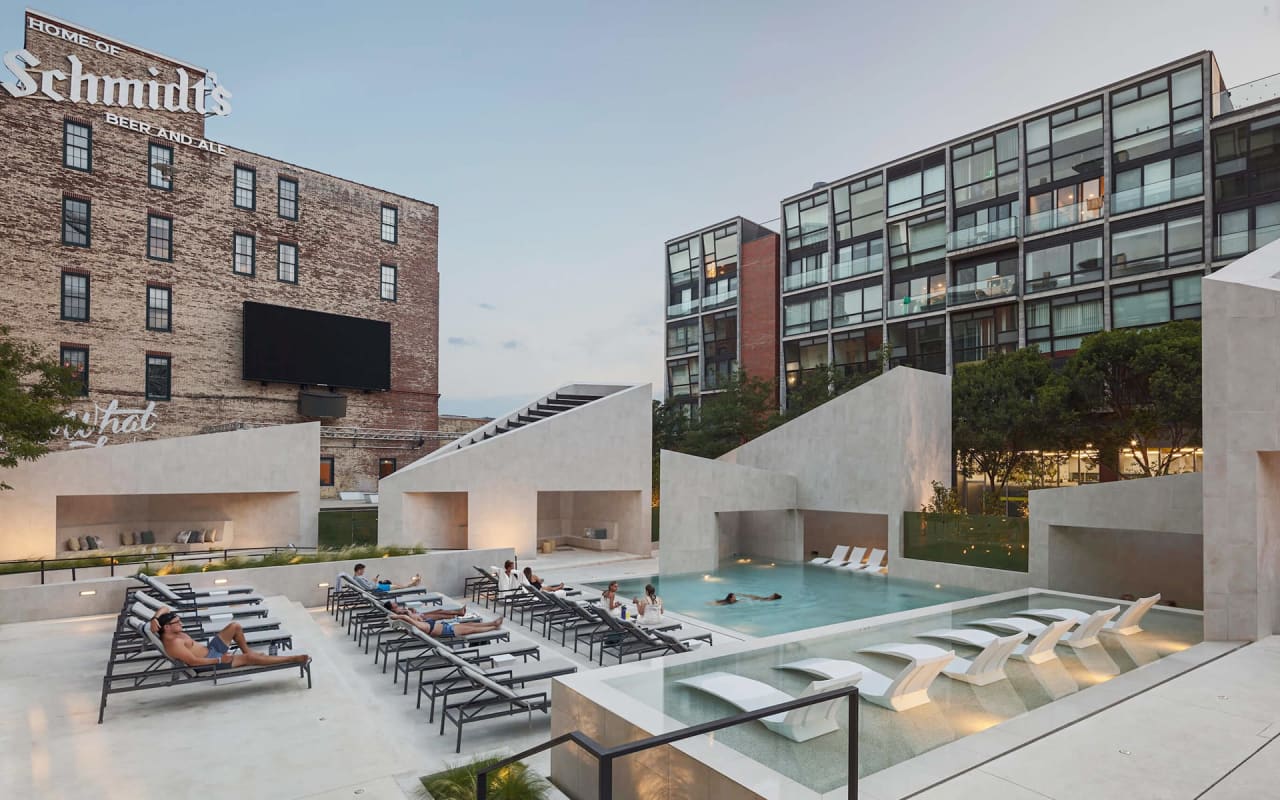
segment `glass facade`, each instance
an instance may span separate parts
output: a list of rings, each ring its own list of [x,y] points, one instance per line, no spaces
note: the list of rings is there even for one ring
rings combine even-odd
[[[881,348],[887,347],[889,363],[939,371],[1031,344],[1057,359],[1076,351],[1084,337],[1105,328],[1136,328],[1200,316],[1199,280],[1213,268],[1280,238],[1280,96],[1237,109],[1216,99],[1222,88],[1210,54],[1200,54],[1026,115],[784,199],[780,204],[777,330],[781,393],[826,362],[849,371],[879,368]],[[693,356],[691,336],[676,323],[723,310],[701,308],[708,275],[697,254],[707,252],[704,232],[668,244],[668,363]],[[692,374],[712,380],[701,361]],[[737,328],[747,324],[740,307]]]

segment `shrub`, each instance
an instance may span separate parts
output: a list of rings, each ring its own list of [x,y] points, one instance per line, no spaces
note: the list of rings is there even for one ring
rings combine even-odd
[[[543,777],[532,771],[522,762],[516,762],[489,774],[488,797],[494,800],[542,800],[549,795],[550,785]],[[474,800],[476,796],[476,776],[478,772],[498,762],[499,758],[481,758],[421,779],[424,796],[439,800]]]

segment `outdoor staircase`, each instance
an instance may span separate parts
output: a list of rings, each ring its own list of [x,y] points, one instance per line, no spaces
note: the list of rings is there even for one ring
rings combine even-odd
[[[504,417],[499,418],[463,437],[438,449],[426,458],[432,458],[470,446],[559,415],[601,399],[624,387],[586,387],[571,385],[557,390]]]

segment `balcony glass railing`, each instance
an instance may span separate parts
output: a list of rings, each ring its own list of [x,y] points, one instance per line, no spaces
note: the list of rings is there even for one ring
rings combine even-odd
[[[1280,73],[1278,73],[1213,94],[1212,102],[1213,115],[1217,116],[1280,98]]]
[[[1024,290],[1028,293],[1041,292],[1101,280],[1103,276],[1100,262],[1095,259],[1090,259],[1087,268],[1082,265],[1078,266],[1074,273],[1064,273],[1053,275],[1046,273],[1038,277],[1026,276],[1024,280]]]
[[[956,250],[969,248],[1017,236],[1018,229],[1016,217],[1011,217],[959,230],[949,233],[947,242],[948,250]]]
[[[883,269],[884,261],[882,252],[871,256],[864,256],[836,262],[832,268],[832,280],[840,280],[855,276],[879,271]]]
[[[916,297],[894,299],[888,303],[888,318],[896,318],[946,309],[947,291],[942,289]]]
[[[787,291],[809,287],[826,282],[828,278],[828,268],[825,266],[795,274],[785,275],[783,279],[783,290]]]
[[[700,306],[700,300],[694,299],[668,305],[667,316],[668,318],[684,316],[698,310]]]
[[[1017,294],[1017,281],[1016,276],[1008,275],[996,275],[975,282],[949,287],[947,291],[947,304],[956,304],[974,302],[997,297],[1002,297]]]
[[[1116,192],[1111,197],[1111,214],[1119,214],[1200,195],[1203,191],[1202,173],[1197,172],[1167,180],[1160,181]]]
[[[1029,235],[1041,233],[1100,218],[1103,198],[1099,197],[1027,215],[1025,233]]]
[[[713,294],[709,294],[702,299],[702,309],[711,309],[734,303],[738,296],[738,290],[734,288],[721,292],[717,292]]]

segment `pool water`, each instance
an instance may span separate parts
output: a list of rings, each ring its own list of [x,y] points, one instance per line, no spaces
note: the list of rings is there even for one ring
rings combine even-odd
[[[619,599],[628,599],[643,596],[645,583],[653,583],[666,609],[708,623],[752,636],[763,636],[892,613],[978,596],[982,592],[878,575],[867,575],[813,565],[746,558],[723,561],[714,573],[655,576],[619,581]],[[732,592],[742,599],[733,605],[717,605],[714,601]],[[777,601],[750,600],[745,595],[769,596],[775,592],[783,596]]]

